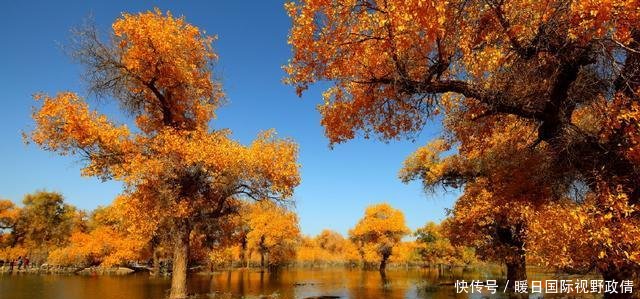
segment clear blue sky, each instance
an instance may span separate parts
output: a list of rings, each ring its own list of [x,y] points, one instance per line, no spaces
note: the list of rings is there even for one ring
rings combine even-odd
[[[86,96],[79,66],[66,56],[61,46],[70,37],[70,30],[91,15],[99,27],[106,30],[122,12],[140,12],[156,7],[186,16],[187,21],[219,37],[214,46],[220,57],[214,72],[222,80],[229,102],[218,111],[218,119],[212,124],[217,128],[231,128],[234,137],[244,143],[250,142],[259,131],[274,127],[281,136],[292,137],[299,143],[302,180],[294,195],[303,233],[316,234],[324,228],[330,228],[344,234],[353,226],[367,205],[385,201],[404,212],[409,226],[414,229],[430,220],[439,221],[444,218],[445,208],[450,207],[457,194],[450,192],[426,196],[418,182],[406,185],[397,180],[397,173],[404,158],[418,147],[439,134],[439,124],[428,125],[417,141],[393,141],[388,144],[375,140],[357,139],[329,150],[315,107],[321,100],[320,95],[323,86],[315,86],[300,99],[291,87],[281,83],[284,73],[280,67],[289,59],[290,51],[286,39],[289,28],[289,20],[280,1],[177,1],[173,2],[137,1],[68,2],[48,1],[3,1],[0,5],[0,82],[2,97],[0,136],[0,196],[20,203],[24,194],[40,189],[62,192],[70,203],[87,210],[109,203],[122,190],[118,182],[101,182],[94,178],[80,177],[80,162],[72,157],[63,157],[23,144],[20,133],[33,127],[30,117],[33,93],[42,91],[52,94],[62,90],[71,90]],[[91,101],[93,107],[121,122],[130,121],[111,104]]]

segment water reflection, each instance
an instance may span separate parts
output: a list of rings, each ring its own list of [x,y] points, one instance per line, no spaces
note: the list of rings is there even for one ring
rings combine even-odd
[[[456,294],[454,284],[457,279],[476,280],[496,279],[505,276],[499,267],[486,267],[481,269],[465,270],[460,269],[446,270],[428,269],[390,270],[383,276],[377,271],[363,271],[352,269],[285,269],[275,273],[270,273],[247,269],[220,272],[212,275],[193,274],[189,279],[189,290],[200,298],[410,298],[414,299],[427,298],[486,298],[487,294],[471,296],[464,294]],[[77,299],[94,298],[117,299],[134,299],[165,298],[170,282],[168,278],[152,278],[145,274],[136,274],[122,277],[102,276],[11,275],[0,275],[0,298],[16,299],[39,298],[54,298]],[[558,278],[553,273],[530,272],[529,277],[533,279]],[[503,294],[496,294],[490,298],[508,298]],[[504,285],[504,281],[498,280],[498,285]]]
[[[463,294],[456,294],[454,284],[457,279],[494,279],[502,275],[499,268],[486,268],[479,270],[465,271],[458,269],[447,271],[433,269],[417,270],[392,270],[382,274],[377,271],[367,271],[344,269],[300,269],[284,270],[277,273],[262,273],[249,270],[242,270],[230,271],[210,276],[211,281],[209,291],[218,294],[229,294],[240,297],[245,296],[267,295],[278,296],[282,298],[318,298],[322,297],[347,298],[469,298]],[[206,287],[200,287],[200,291],[205,291]]]

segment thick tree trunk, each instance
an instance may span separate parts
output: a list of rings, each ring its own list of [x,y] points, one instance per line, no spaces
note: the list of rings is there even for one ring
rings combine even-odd
[[[506,263],[507,272],[508,288],[509,290],[514,291],[515,281],[522,281],[527,279],[526,268],[526,259],[523,253],[516,258],[512,261]]]
[[[514,226],[512,225],[499,225],[496,229],[496,236],[500,244],[512,245],[513,251],[507,259],[506,261],[507,275],[507,288],[510,292],[514,290],[516,281],[523,281],[527,279],[526,268],[526,255],[524,237],[524,233],[526,229],[526,225],[519,223]]]
[[[170,299],[187,298],[187,273],[189,250],[189,230],[186,225],[182,225],[182,227],[178,228],[174,242],[173,262],[171,288],[170,295]]]
[[[612,267],[612,269],[604,271],[600,271],[602,275],[604,281],[613,281],[617,282],[616,293],[604,293],[605,291],[603,288],[604,297],[602,298],[609,299],[636,298],[640,298],[640,294],[638,294],[637,289],[639,284],[638,273],[631,267]],[[632,288],[633,294],[629,293],[622,293],[621,284],[624,281],[632,281],[633,286]]]

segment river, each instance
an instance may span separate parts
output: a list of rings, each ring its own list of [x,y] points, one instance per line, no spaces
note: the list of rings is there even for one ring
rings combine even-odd
[[[304,269],[284,269],[276,273],[262,273],[257,270],[235,270],[218,272],[213,274],[192,274],[189,278],[189,291],[197,298],[323,298],[386,298],[501,298],[509,298],[503,293],[504,281],[500,279],[504,275],[498,267],[486,267],[481,269],[444,271],[415,269],[390,269],[384,278],[376,271],[367,271],[336,268]],[[116,299],[156,299],[165,298],[170,284],[170,279],[165,277],[153,278],[143,272],[125,276],[36,275],[32,274],[0,274],[0,299],[87,299],[91,298]],[[497,279],[498,291],[493,295],[489,295],[485,289],[484,294],[457,294],[454,284],[457,280],[485,280]],[[529,271],[529,279],[567,279],[567,276],[560,276],[550,273]],[[584,295],[575,298],[601,298],[601,295]],[[544,298],[561,298],[561,295],[545,295]],[[539,298],[539,295],[532,295],[526,298]]]

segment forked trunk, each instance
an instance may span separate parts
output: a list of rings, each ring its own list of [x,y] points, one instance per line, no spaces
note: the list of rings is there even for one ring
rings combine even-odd
[[[378,253],[380,254],[382,258],[379,267],[379,271],[382,273],[386,271],[387,262],[392,253],[392,245],[390,244],[382,244],[378,249]]]
[[[187,273],[189,250],[189,230],[185,224],[182,227],[178,229],[176,237],[174,241],[173,264],[170,298],[172,299],[187,298]]]

